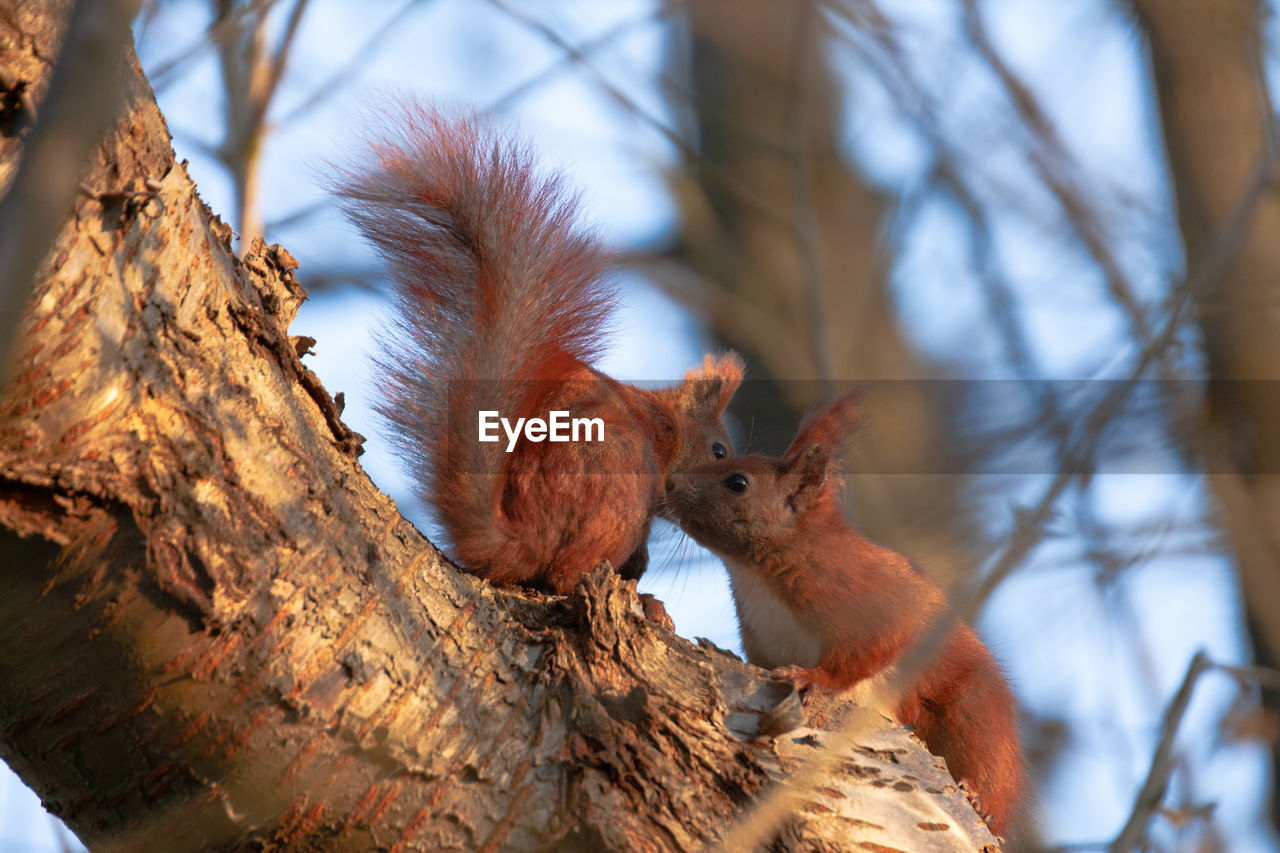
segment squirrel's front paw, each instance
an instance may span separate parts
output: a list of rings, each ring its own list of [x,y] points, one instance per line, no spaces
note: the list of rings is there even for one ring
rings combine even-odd
[[[770,674],[773,678],[791,683],[796,689],[799,694],[803,697],[819,686],[818,680],[814,677],[814,670],[796,665],[787,665],[770,670]]]

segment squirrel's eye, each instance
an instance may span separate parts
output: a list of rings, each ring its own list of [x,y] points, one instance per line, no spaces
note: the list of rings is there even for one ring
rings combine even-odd
[[[746,477],[741,474],[733,474],[724,480],[724,486],[730,490],[741,494],[747,490],[749,482]]]
[[[721,443],[713,443],[711,447],[712,454],[717,459],[724,459],[727,455],[727,450]]]

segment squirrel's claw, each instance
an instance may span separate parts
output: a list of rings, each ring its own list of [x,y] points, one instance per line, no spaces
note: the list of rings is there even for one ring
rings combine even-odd
[[[791,683],[802,697],[811,692],[818,684],[812,669],[793,665],[787,665],[770,670],[770,675],[775,679]]]
[[[993,817],[987,810],[980,795],[966,779],[958,782],[959,789],[964,793],[970,804],[982,820],[990,826]]]

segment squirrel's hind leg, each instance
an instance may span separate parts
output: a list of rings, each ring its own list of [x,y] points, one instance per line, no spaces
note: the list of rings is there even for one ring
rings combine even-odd
[[[626,580],[638,580],[643,574],[647,568],[649,560],[648,543],[648,537],[651,521],[645,524],[638,544],[633,552],[618,568],[619,575]]]

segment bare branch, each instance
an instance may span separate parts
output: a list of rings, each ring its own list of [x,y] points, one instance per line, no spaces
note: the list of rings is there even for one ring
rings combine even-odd
[[[262,114],[258,117],[260,121],[264,120],[266,109],[276,92],[285,70],[292,47],[304,13],[310,0],[297,0],[291,14],[282,40],[270,62],[270,74],[264,91],[259,94],[258,100]]]
[[[408,0],[375,31],[354,54],[348,62],[315,87],[314,93],[273,124],[286,126],[296,121],[322,101],[333,97],[336,92],[358,78],[358,71],[367,65],[371,55],[388,35],[398,31],[405,17],[416,7],[422,6],[425,0]]]
[[[227,134],[218,156],[232,175],[236,198],[236,225],[244,246],[263,235],[264,227],[258,203],[262,152],[269,131],[266,116],[287,66],[293,43],[310,0],[296,0],[279,45],[268,55],[263,43],[268,7],[259,6],[248,15],[240,15],[232,0],[215,0],[219,24],[215,27],[219,41],[219,56],[226,93]],[[236,27],[226,27],[224,22],[239,17],[242,24]]]
[[[511,6],[504,0],[487,0],[491,5],[539,35],[574,58],[592,77],[606,94],[626,110],[655,130],[680,151],[685,158],[696,164],[725,187],[743,207],[760,215],[795,236],[795,224],[787,212],[779,210],[751,188],[741,185],[722,167],[705,157],[676,131],[643,109],[628,95],[612,83],[590,62],[581,49],[571,44],[542,21]]]
[[[1128,821],[1110,847],[1111,853],[1122,853],[1139,848],[1144,840],[1148,824],[1158,810],[1173,769],[1173,743],[1182,719],[1190,702],[1194,687],[1199,677],[1213,666],[1202,650],[1193,657],[1182,683],[1165,711],[1159,737],[1147,777],[1138,793]]]
[[[1159,332],[1140,353],[1127,378],[1117,382],[1099,404],[1082,419],[1081,438],[1064,450],[1059,471],[1038,503],[1025,514],[1009,545],[956,608],[959,618],[971,619],[998,585],[1015,569],[1043,536],[1043,526],[1050,520],[1053,505],[1073,480],[1092,469],[1091,462],[1104,439],[1115,415],[1122,410],[1131,392],[1168,348],[1174,344],[1191,305],[1223,273],[1234,257],[1245,237],[1250,219],[1259,200],[1271,185],[1275,154],[1271,151],[1259,166],[1253,183],[1227,224],[1216,237],[1202,264],[1175,288],[1172,308]]]
[[[252,14],[264,13],[278,0],[253,0],[222,16],[215,14],[214,19],[197,40],[175,54],[173,58],[154,69],[148,77],[155,91],[161,91],[176,78],[175,73],[209,47],[221,43],[228,33],[232,33],[239,29],[247,17]]]
[[[1122,310],[1139,345],[1147,346],[1151,334],[1145,310],[1138,302],[1095,212],[1079,188],[1080,181],[1075,174],[1074,161],[1050,120],[1026,85],[1003,60],[990,41],[975,0],[965,0],[963,6],[965,26],[978,53],[985,60],[1000,81],[1034,142],[1029,155],[1038,175],[1062,207],[1070,224],[1090,255],[1103,271],[1109,293]]]
[[[531,91],[551,78],[576,65],[589,55],[611,45],[624,35],[644,25],[656,23],[685,7],[689,0],[668,0],[659,5],[657,9],[618,24],[590,39],[568,50],[555,62],[538,72],[527,76],[511,89],[488,104],[482,111],[487,114],[501,113]]]
[[[632,257],[623,262],[641,272],[671,298],[700,315],[710,327],[732,345],[737,346],[747,342],[782,375],[804,376],[806,365],[803,357],[790,343],[790,336],[780,332],[780,324],[786,322],[775,314],[765,311],[713,278],[699,275],[684,265],[653,256]],[[808,404],[809,399],[796,399],[789,402],[798,407]]]

